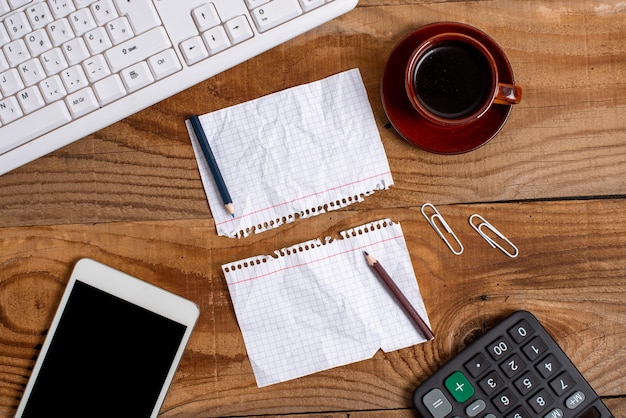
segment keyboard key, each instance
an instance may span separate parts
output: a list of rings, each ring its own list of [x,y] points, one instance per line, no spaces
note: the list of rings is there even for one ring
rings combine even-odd
[[[90,6],[92,12],[95,20],[98,25],[103,25],[108,22],[118,17],[117,12],[111,0],[98,0]]]
[[[95,83],[94,86],[94,91],[101,105],[105,105],[125,96],[126,95],[126,91],[119,75],[115,74],[102,80]]]
[[[213,3],[209,3],[192,10],[192,17],[199,31],[203,32],[211,28],[220,24],[221,22],[216,9]]]
[[[161,24],[161,22],[157,12],[151,0],[135,0],[131,1],[125,0],[115,0],[115,3],[121,15],[126,15],[131,25],[134,30],[135,34],[140,34]]]
[[[25,5],[31,2],[33,0],[8,0],[8,2],[12,9],[16,9]]]
[[[66,16],[75,11],[74,3],[70,0],[55,0],[50,2],[51,11],[55,18],[58,19]]]
[[[80,36],[93,29],[97,26],[92,14],[89,9],[80,9],[73,13],[69,17],[69,21],[76,35]]]
[[[112,43],[106,31],[103,27],[99,27],[85,34],[86,44],[91,54],[98,54],[112,47]]]
[[[89,51],[85,42],[82,38],[78,37],[71,40],[62,45],[62,49],[69,65],[73,65],[79,63],[89,57]]]
[[[116,45],[129,39],[134,35],[131,27],[126,17],[122,17],[108,23],[106,26],[107,31],[113,44]]]
[[[73,117],[77,118],[99,108],[98,102],[91,88],[85,88],[81,90],[69,95],[65,100],[71,113]]]
[[[192,65],[201,61],[209,56],[209,54],[202,40],[199,36],[197,36],[182,42],[180,46],[181,51],[186,61],[187,65]]]
[[[246,4],[249,9],[253,9],[254,8],[262,5],[269,2],[271,0],[245,0]]]
[[[37,59],[31,59],[19,65],[18,72],[21,76],[23,81],[26,86],[30,86],[35,84],[44,79],[46,76],[45,72],[39,60]]]
[[[7,0],[0,0],[0,16],[6,14],[11,11],[11,8],[10,8]]]
[[[1,73],[9,69],[10,68],[8,62],[4,56],[4,54],[1,49],[0,52],[0,73]]]
[[[124,84],[127,90],[131,92],[135,91],[152,83],[154,79],[150,70],[147,63],[142,61],[120,72],[121,77]]]
[[[13,96],[0,100],[0,120],[4,125],[9,124],[14,121],[23,116],[22,110],[16,98]],[[0,148],[4,145],[4,139],[1,139]]]
[[[145,60],[151,56],[164,50],[170,47],[170,42],[163,28],[158,27],[135,37],[112,48],[104,53],[110,65],[112,71],[115,72],[141,61]]]
[[[83,69],[80,65],[76,65],[65,70],[61,72],[60,76],[68,93],[74,92],[87,86],[88,85],[88,81]]]
[[[6,58],[9,63],[12,67],[15,67],[21,63],[31,58],[31,56],[23,39],[18,39],[6,45],[3,49]]]
[[[177,56],[173,49],[169,49],[151,57],[148,61],[151,70],[156,80],[159,80],[172,74],[182,69],[182,67]]]
[[[44,106],[45,102],[39,90],[36,86],[32,86],[18,93],[16,96],[22,109],[26,114],[31,113],[36,110]]]
[[[55,75],[40,82],[39,85],[41,91],[44,99],[47,103],[51,103],[61,99],[68,94],[59,76]]]
[[[205,32],[202,36],[208,48],[208,50],[211,55],[216,54],[228,48],[231,44],[227,34],[225,30],[222,26],[217,26]]]
[[[32,56],[36,57],[52,48],[52,43],[45,29],[38,29],[25,38],[27,46]]]
[[[0,154],[1,154],[11,149],[24,144],[39,136],[44,134],[69,122],[71,117],[63,101],[58,101],[41,109],[23,117],[16,121],[8,125],[2,127],[2,134],[3,138],[0,141]],[[0,106],[0,120],[2,110],[2,106]]]
[[[54,48],[47,52],[43,53],[40,57],[40,59],[45,69],[46,73],[50,75],[58,73],[69,66],[60,48]]]
[[[7,44],[11,40],[7,31],[6,27],[0,22],[0,47]]]
[[[232,43],[236,44],[253,37],[254,35],[246,17],[244,16],[238,16],[226,22],[225,25],[226,31]]]
[[[301,5],[304,11],[307,12],[324,4],[326,2],[323,0],[300,0]]]
[[[107,63],[103,55],[97,55],[84,61],[82,65],[88,78],[90,82],[94,82],[99,80],[111,74]]]
[[[32,29],[25,13],[21,12],[12,15],[6,18],[4,22],[8,33],[11,39],[14,40],[18,39],[24,36],[29,33]]]
[[[70,40],[74,37],[73,31],[69,22],[65,17],[52,23],[47,26],[47,30],[54,45],[59,46],[64,43]]]
[[[259,32],[263,32],[288,21],[303,13],[297,0],[274,0],[253,10],[251,14]]]
[[[26,9],[27,16],[31,24],[32,28],[37,29],[42,28],[49,23],[53,21],[53,17],[47,4],[42,2],[34,4]]]
[[[14,94],[18,91],[24,88],[25,86],[19,74],[18,70],[14,69],[11,69],[1,74],[0,75],[0,91],[6,96],[10,96]]]

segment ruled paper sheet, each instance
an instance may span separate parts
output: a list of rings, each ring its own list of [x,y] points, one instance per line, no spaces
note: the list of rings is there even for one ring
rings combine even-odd
[[[341,239],[313,240],[276,251],[275,255],[258,256],[223,265],[223,270],[250,361],[259,387],[266,386],[343,365],[370,358],[380,349],[389,352],[426,341],[420,332],[365,260],[364,250],[375,256],[425,321],[429,322],[400,225],[385,218],[341,233]]]
[[[393,182],[387,159],[359,70],[354,69],[311,83],[298,86],[234,106],[200,116],[200,120],[233,201],[236,217],[232,218],[225,210],[216,186],[189,122],[187,124],[203,184],[219,236],[240,237],[270,229],[295,220],[338,209],[359,201],[375,191],[389,188]]]

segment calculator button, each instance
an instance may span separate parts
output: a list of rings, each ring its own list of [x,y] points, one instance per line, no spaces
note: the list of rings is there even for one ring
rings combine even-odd
[[[505,417],[508,418],[535,418],[535,416],[529,414],[525,408],[521,406],[518,406]]]
[[[448,415],[452,410],[452,406],[444,394],[440,389],[433,389],[426,393],[423,397],[422,401],[432,416],[434,418],[442,418]]]
[[[550,382],[550,385],[554,391],[556,395],[561,395],[575,385],[575,382],[567,372],[564,372],[555,379]]]
[[[564,414],[562,410],[558,408],[554,408],[546,414],[545,414],[543,418],[563,418],[564,416]]]
[[[526,365],[525,364],[519,355],[515,354],[510,357],[504,362],[500,366],[500,367],[507,377],[511,378],[515,376],[525,369]]]
[[[486,409],[486,405],[485,401],[479,399],[469,404],[471,405],[468,405],[465,411],[467,416],[471,418],[475,417]]]
[[[504,356],[510,353],[512,350],[513,345],[508,338],[503,336],[493,342],[487,346],[487,350],[490,354],[492,358],[496,361],[500,359]]]
[[[482,353],[478,353],[468,362],[464,366],[469,373],[472,377],[476,377],[482,374],[490,368],[490,363],[487,359]]]
[[[447,389],[453,397],[457,402],[462,403],[466,401],[473,396],[475,391],[473,387],[469,381],[466,377],[462,372],[456,371],[446,379],[444,383]]]
[[[522,376],[514,382],[515,386],[521,395],[526,395],[535,389],[539,385],[539,381],[537,377],[533,373],[529,371]]]
[[[499,395],[492,399],[492,402],[501,413],[511,408],[517,402],[517,398],[510,389],[506,389],[506,390],[499,394]]]
[[[533,410],[537,413],[541,412],[547,408],[553,403],[553,399],[546,389],[544,389],[539,392],[531,397],[528,401]]]
[[[548,356],[535,366],[544,379],[547,379],[552,376],[557,372],[558,372],[561,366],[560,364],[554,355],[551,354]]]
[[[544,341],[539,337],[535,337],[530,343],[523,347],[523,351],[527,358],[532,361],[533,361],[540,357],[548,348]]]
[[[513,327],[508,330],[509,335],[515,340],[515,342],[519,344],[526,340],[528,337],[534,333],[534,329],[529,325],[528,321],[524,320],[521,320]]]
[[[577,391],[569,397],[566,399],[565,403],[568,409],[572,410],[575,409],[582,404],[585,400],[585,394],[581,391]]]
[[[504,386],[504,381],[499,375],[496,371],[493,371],[486,376],[486,377],[479,381],[479,385],[483,391],[488,395],[490,395]]]

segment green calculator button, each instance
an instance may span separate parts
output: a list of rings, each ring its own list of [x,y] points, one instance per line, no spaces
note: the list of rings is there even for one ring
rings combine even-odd
[[[446,387],[449,392],[457,402],[462,403],[468,400],[474,395],[475,391],[473,387],[469,381],[462,372],[455,372],[447,378],[444,383]]]

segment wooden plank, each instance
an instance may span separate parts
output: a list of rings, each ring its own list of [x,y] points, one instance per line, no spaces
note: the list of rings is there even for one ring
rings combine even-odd
[[[604,0],[602,4],[589,0],[467,1],[451,2],[365,0],[353,11],[321,27],[67,147],[0,178],[0,226],[41,225],[65,223],[204,218],[210,217],[183,119],[191,113],[205,113],[355,67],[361,69],[396,183],[374,207],[406,207],[427,199],[440,203],[478,202],[626,194],[626,142],[626,119],[622,117],[626,104],[626,18],[621,0]],[[508,54],[518,83],[525,89],[522,103],[515,108],[501,133],[488,145],[472,153],[446,157],[425,152],[405,142],[390,128],[381,104],[379,84],[387,57],[403,36],[422,25],[443,20],[460,21],[474,25],[494,37]],[[364,208],[374,208],[367,199]]]
[[[502,317],[517,308],[534,311],[602,397],[619,397],[611,401],[618,411],[626,411],[626,378],[622,370],[626,360],[625,301],[626,283],[626,225],[621,219],[626,207],[625,199],[605,200],[438,206],[467,249],[461,257],[451,254],[415,207],[397,209],[343,210],[289,224],[274,230],[240,240],[216,237],[213,222],[195,220],[4,228],[0,232],[0,410],[11,412],[17,404],[73,263],[81,257],[91,257],[198,302],[201,315],[165,403],[163,416],[242,416],[311,413],[337,415],[333,412],[410,410],[412,390],[446,360]],[[260,389],[256,386],[219,265],[257,254],[270,254],[275,249],[304,241],[313,237],[338,236],[338,231],[390,216],[401,223],[436,338],[431,342],[391,353],[377,353],[372,359]],[[470,214],[479,212],[520,248],[520,256],[514,260],[489,247],[466,223]]]

